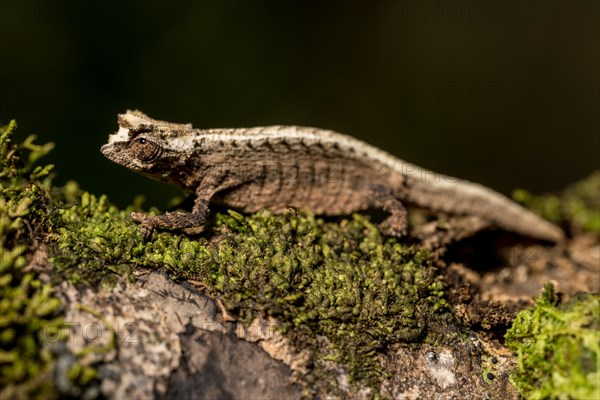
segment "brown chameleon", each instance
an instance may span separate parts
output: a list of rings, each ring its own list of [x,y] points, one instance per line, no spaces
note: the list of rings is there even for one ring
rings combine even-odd
[[[189,124],[178,124],[152,119],[139,111],[128,111],[118,117],[119,131],[109,136],[109,142],[101,148],[103,154],[116,163],[157,180],[173,184],[196,196],[192,212],[169,212],[155,217],[133,212],[131,218],[140,223],[144,239],[148,239],[155,228],[168,229],[198,228],[205,224],[211,202],[244,212],[254,212],[264,208],[279,214],[292,207],[309,210],[320,215],[345,215],[368,209],[382,209],[390,215],[379,226],[385,234],[398,237],[405,234],[407,225],[405,203],[434,211],[457,215],[476,216],[499,228],[540,239],[559,243],[564,237],[561,229],[494,191],[481,185],[435,173],[410,164],[364,142],[333,131],[297,126],[276,126],[224,129],[195,129]]]

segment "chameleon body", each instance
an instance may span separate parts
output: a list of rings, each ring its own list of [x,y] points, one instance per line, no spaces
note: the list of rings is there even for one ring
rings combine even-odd
[[[164,182],[173,184],[197,196],[191,213],[173,212],[153,217],[134,212],[131,217],[142,224],[142,234],[146,240],[155,228],[174,229],[201,227],[205,223],[210,202],[246,212],[268,209],[279,214],[290,207],[304,208],[321,215],[344,215],[367,209],[384,209],[390,216],[379,225],[386,235],[401,236],[406,232],[406,218],[405,203],[444,213],[477,216],[500,228],[540,239],[557,242],[563,240],[563,233],[558,227],[527,210],[497,192],[477,184],[431,172],[401,160],[364,142],[333,131],[295,126],[275,126],[227,129],[195,129],[189,124],[177,124],[153,119],[138,111],[128,111],[118,117],[119,131],[109,136],[109,142],[101,148],[102,153],[111,160],[134,171]]]

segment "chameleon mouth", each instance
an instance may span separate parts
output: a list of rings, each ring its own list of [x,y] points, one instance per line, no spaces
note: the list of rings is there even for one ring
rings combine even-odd
[[[112,161],[117,162],[118,157],[117,156],[117,155],[122,147],[122,143],[107,143],[109,144],[102,145],[100,149],[101,153],[106,157]]]
[[[108,155],[110,152],[110,146],[107,144],[101,146],[100,150],[103,155],[108,157]]]
[[[103,155],[108,158],[112,160],[113,159],[114,151],[114,146],[110,144],[106,144],[102,146],[101,146],[100,150]]]
[[[109,135],[108,143],[102,146],[100,150],[103,155],[112,160],[115,161],[115,154],[119,152],[119,151],[129,139],[130,129],[123,127],[119,127],[118,131],[114,133]]]

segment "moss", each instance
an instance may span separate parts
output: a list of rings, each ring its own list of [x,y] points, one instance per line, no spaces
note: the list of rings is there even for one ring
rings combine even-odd
[[[291,211],[279,217],[265,211],[246,217],[232,211],[226,214],[216,214],[211,233],[219,242],[211,244],[206,237],[193,238],[173,232],[155,233],[152,241],[143,244],[138,227],[127,218],[128,211],[121,211],[110,205],[103,196],[99,198],[81,191],[79,204],[59,210],[62,223],[57,232],[56,244],[52,249],[52,263],[71,281],[93,285],[110,284],[123,275],[131,277],[133,269],[140,267],[165,270],[175,279],[200,279],[211,293],[221,299],[228,309],[246,321],[252,320],[258,313],[276,316],[298,349],[313,349],[317,369],[324,368],[326,359],[344,366],[352,379],[373,384],[381,377],[381,367],[375,352],[393,341],[417,341],[423,334],[429,318],[447,310],[442,284],[436,280],[436,270],[430,265],[427,254],[384,237],[365,217],[356,215],[340,224],[326,222],[308,213]],[[323,347],[321,338],[326,338],[328,345]],[[79,190],[70,185],[71,194]]]
[[[62,352],[68,333],[68,328],[61,317],[61,302],[54,294],[50,284],[42,282],[31,269],[26,268],[42,242],[52,240],[55,228],[61,225],[56,210],[60,207],[51,184],[53,165],[36,165],[37,161],[53,148],[53,144],[37,145],[33,134],[20,143],[12,142],[17,124],[13,121],[8,125],[0,127],[0,383],[0,398],[28,399],[33,398],[47,399],[60,397],[55,381],[55,355],[53,351]],[[73,378],[74,387],[78,394],[95,379],[95,368],[80,365],[76,358],[69,375]],[[68,187],[60,191],[66,195]]]
[[[37,167],[33,164],[51,149],[53,145],[37,146],[34,142],[35,137],[31,136],[20,145],[11,142],[17,124],[13,120],[9,125],[0,127],[0,382],[0,398],[53,398],[57,395],[52,376],[53,357],[47,345],[64,339],[64,325],[58,314],[60,301],[52,295],[52,288],[24,270],[33,249],[33,244],[38,234],[48,228],[50,198],[49,193],[49,175],[53,166]]]
[[[511,375],[511,382],[526,399],[593,399],[600,398],[600,294],[580,294],[561,304],[556,296],[552,285],[548,284],[537,301],[535,308],[524,310],[517,315],[513,325],[506,335],[506,345],[518,354],[518,363],[516,369]]]
[[[589,176],[570,186],[559,195],[536,196],[522,189],[517,190],[513,193],[513,197],[516,201],[537,212],[549,220],[562,225],[570,226],[572,232],[577,232],[582,231],[600,233],[600,171],[596,171]]]
[[[52,236],[53,241],[50,247],[51,261],[60,275],[66,277],[71,282],[77,284],[111,286],[117,278],[125,277],[131,279],[135,258],[142,253],[143,245],[136,226],[127,218],[128,212],[119,210],[108,202],[106,196],[97,197],[79,189],[75,183],[72,182],[56,194],[56,198],[63,200],[64,205],[57,210],[59,218]]]
[[[340,224],[326,223],[310,214],[291,212],[279,217],[263,212],[246,219],[230,211],[230,215],[218,215],[217,228],[222,230],[224,241],[212,252],[214,263],[203,272],[213,288],[222,294],[228,307],[239,312],[249,320],[257,309],[277,317],[298,347],[317,349],[315,362],[317,369],[321,368],[325,359],[344,366],[352,379],[373,384],[382,376],[377,352],[390,343],[416,341],[423,336],[428,319],[445,309],[442,286],[436,279],[435,269],[429,264],[427,255],[413,248],[403,246],[393,239],[385,238],[362,216],[356,215]],[[323,336],[329,341],[328,346],[320,347],[318,343]]]

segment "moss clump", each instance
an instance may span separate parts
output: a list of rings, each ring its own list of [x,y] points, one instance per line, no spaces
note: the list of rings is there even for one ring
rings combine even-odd
[[[58,218],[50,247],[51,261],[61,276],[65,277],[72,283],[93,286],[99,285],[110,286],[118,279],[125,277],[131,279],[134,264],[148,264],[140,261],[140,257],[144,252],[145,247],[134,223],[129,220],[127,211],[122,211],[108,202],[106,196],[97,197],[79,189],[75,183],[71,182],[55,194],[65,205],[57,210]]]
[[[51,149],[52,145],[39,146],[34,144],[35,136],[30,136],[21,144],[12,144],[12,136],[17,124],[13,120],[9,125],[0,127],[0,382],[0,398],[53,398],[57,395],[52,375],[52,356],[47,345],[64,339],[64,322],[56,315],[61,302],[52,296],[51,286],[41,283],[31,272],[24,271],[28,257],[34,249],[33,244],[39,234],[47,230],[50,213],[49,176],[52,166],[35,167],[33,163]]]
[[[376,355],[377,350],[392,342],[417,340],[423,333],[428,319],[446,308],[442,287],[425,253],[384,237],[363,217],[356,215],[351,220],[336,224],[317,219],[312,214],[291,211],[279,217],[264,211],[247,217],[231,211],[227,214],[217,214],[211,232],[217,240],[210,243],[204,236],[193,240],[186,235],[164,232],[155,234],[151,242],[144,244],[141,239],[138,226],[132,223],[124,212],[110,205],[105,199],[82,192],[77,205],[60,210],[61,224],[52,254],[52,260],[57,269],[71,279],[89,284],[109,283],[122,274],[130,276],[136,266],[165,270],[176,279],[201,279],[210,291],[221,299],[230,311],[249,321],[259,313],[276,316],[299,349],[309,348],[314,351],[317,369],[324,366],[324,358],[345,367],[353,380],[374,383],[381,375],[380,363]],[[322,346],[322,338],[326,338],[327,346]]]
[[[292,212],[280,217],[261,212],[247,219],[235,213],[218,216],[217,228],[223,230],[224,240],[213,253],[214,263],[204,272],[213,288],[222,293],[229,307],[249,317],[252,310],[262,310],[277,317],[299,347],[317,348],[318,337],[325,337],[330,343],[326,348],[319,348],[320,356],[316,361],[316,366],[321,368],[324,358],[346,367],[351,379],[374,383],[380,376],[380,365],[375,353],[389,343],[400,341],[416,341],[423,333],[428,319],[445,308],[442,287],[425,254],[383,236],[363,217],[357,215],[341,224],[329,224],[308,214]]]
[[[526,399],[600,399],[600,296],[591,294],[578,294],[565,303],[560,304],[551,284],[547,284],[534,309],[523,310],[518,314],[511,328],[506,335],[506,345],[518,354],[518,364],[516,369],[511,375],[511,382]]]
[[[577,232],[582,231],[600,233],[600,171],[596,171],[589,176],[574,184],[565,189],[560,196],[551,195],[547,196],[536,196],[522,189],[516,190],[513,194],[514,200],[537,212],[547,219],[564,226],[570,226],[572,232]]]

